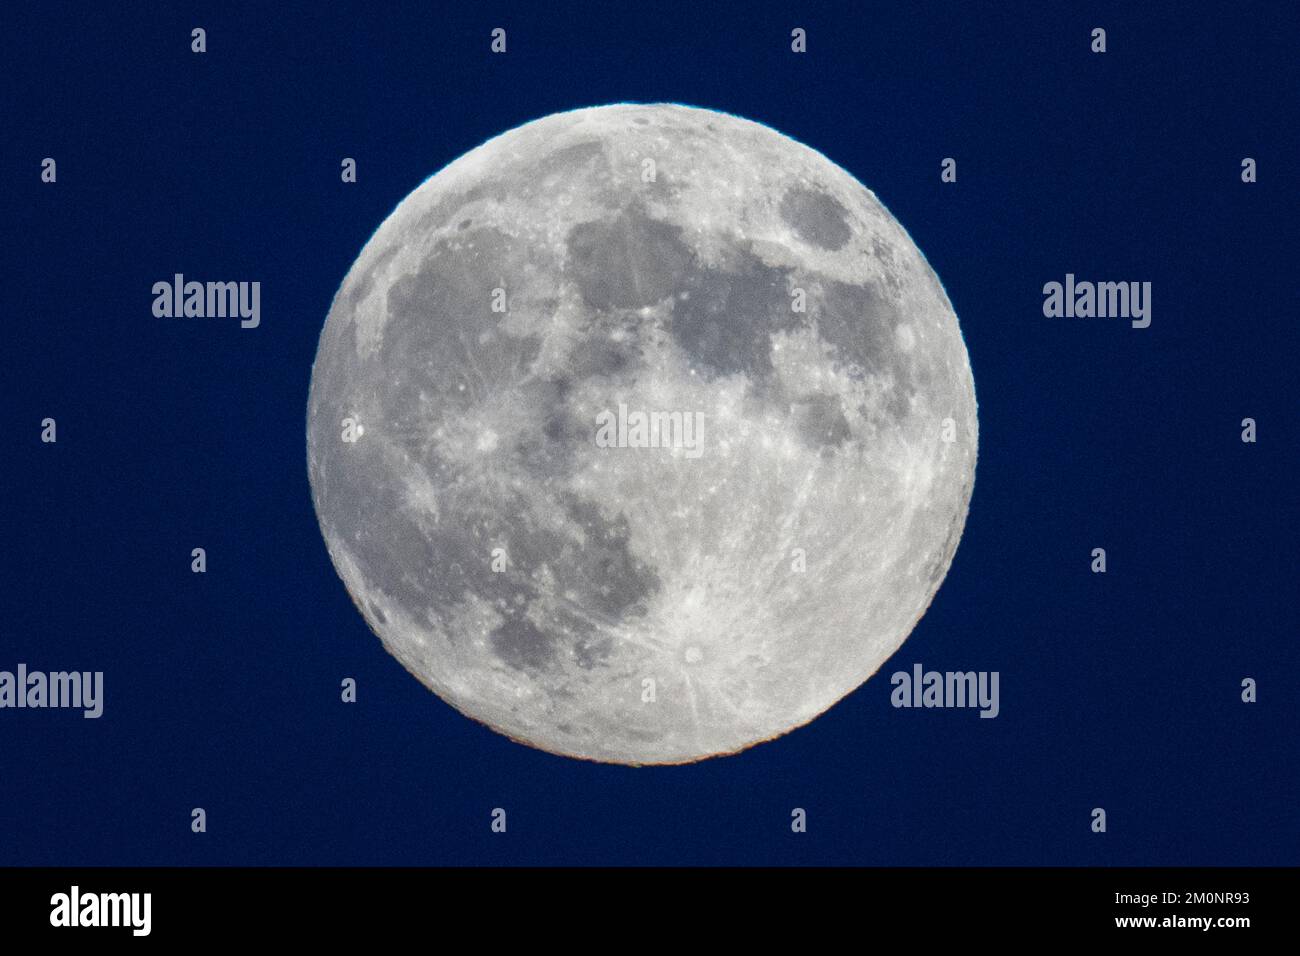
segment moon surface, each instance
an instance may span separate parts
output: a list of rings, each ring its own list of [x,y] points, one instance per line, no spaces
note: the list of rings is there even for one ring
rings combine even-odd
[[[671,105],[616,105],[555,114],[512,130],[467,153],[414,190],[379,227],[350,270],[330,307],[313,369],[307,422],[309,474],[318,521],[335,567],[372,630],[408,671],[457,710],[517,740],[557,754],[623,764],[681,763],[740,750],[809,722],[868,679],[906,640],[947,573],[964,526],[974,480],[978,425],[972,373],[956,315],[938,279],[906,232],[868,189],[821,154],[762,125],[710,110]]]

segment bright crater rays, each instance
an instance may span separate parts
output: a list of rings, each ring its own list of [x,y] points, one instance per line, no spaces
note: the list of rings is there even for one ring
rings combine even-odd
[[[808,722],[866,680],[904,641],[940,586],[961,536],[974,480],[978,429],[972,374],[956,317],[935,275],[903,229],[863,185],[819,154],[761,125],[711,111],[675,106],[621,105],[556,114],[508,132],[463,156],[409,195],[368,242],[337,294],[319,343],[308,406],[308,461],[316,511],[332,560],[369,625],[409,671],[455,708],[513,738],[559,754],[620,763],[679,763],[738,750]]]

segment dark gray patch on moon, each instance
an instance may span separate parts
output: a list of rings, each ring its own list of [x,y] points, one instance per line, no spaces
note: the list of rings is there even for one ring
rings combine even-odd
[[[826,250],[835,251],[846,245],[852,234],[847,221],[847,210],[835,199],[821,192],[797,186],[787,191],[780,204],[780,214],[803,240]]]
[[[568,353],[566,365],[571,378],[579,382],[592,377],[601,377],[613,379],[634,376],[645,364],[639,332],[639,323],[632,321],[624,323],[610,323],[611,328],[590,328],[590,332]],[[622,335],[614,336],[613,331],[620,331]]]
[[[384,331],[380,365],[388,372],[375,386],[383,391],[381,405],[399,417],[393,424],[422,432],[426,413],[419,394],[431,394],[456,403],[472,401],[480,380],[512,381],[537,358],[542,342],[535,336],[509,334],[501,328],[506,314],[492,311],[492,289],[505,282],[505,277],[521,273],[528,255],[499,230],[485,228],[466,231],[455,240],[440,241],[416,273],[400,277],[388,291],[389,321]],[[429,320],[434,316],[455,316],[454,325]],[[414,364],[406,360],[410,355],[425,355],[426,361]],[[400,421],[406,415],[416,416],[411,422]]]
[[[791,409],[797,431],[807,446],[820,452],[834,451],[852,437],[852,429],[844,414],[840,399],[833,395],[811,395],[792,404]]]
[[[346,543],[353,560],[370,580],[382,581],[388,598],[410,612],[422,614],[439,593],[444,593],[442,577],[434,571],[439,554],[436,543],[427,538],[404,510],[402,500],[403,491],[398,482],[387,480],[376,481],[375,476],[360,468],[350,469],[334,490],[335,496],[350,505],[345,513],[341,508],[337,531]]]
[[[571,386],[565,378],[534,380],[520,386],[520,396],[536,413],[537,429],[525,429],[514,439],[513,456],[519,469],[526,474],[555,481],[569,478],[580,463],[573,450],[591,442],[591,423],[571,407],[568,398]]]
[[[915,391],[916,357],[903,354],[897,344],[895,328],[904,317],[893,303],[871,283],[856,284],[831,281],[822,284],[822,293],[815,301],[815,308],[810,310],[821,338],[834,347],[841,362],[859,367],[870,373],[891,376],[896,386],[886,399],[886,409],[893,418],[900,419],[909,412],[908,396]]]
[[[542,670],[553,664],[556,642],[554,637],[538,628],[521,614],[510,618],[491,632],[490,642],[494,652],[500,660],[508,666],[520,670]]]
[[[558,543],[558,552],[555,557],[560,578],[560,591],[576,591],[580,596],[578,606],[593,608],[609,620],[617,622],[626,614],[644,613],[647,600],[660,588],[660,582],[656,571],[634,557],[629,548],[628,520],[622,513],[613,519],[604,518],[598,505],[574,495],[566,495],[563,500],[564,512],[582,529],[583,535],[580,540],[569,539]]]
[[[594,504],[567,494],[558,502],[564,516],[578,525],[580,537],[565,534],[555,527],[517,527],[508,515],[517,514],[519,508],[505,509],[488,530],[487,537],[510,542],[511,562],[520,570],[494,575],[499,584],[491,589],[498,611],[507,618],[491,632],[490,642],[495,654],[507,666],[522,670],[551,668],[567,645],[582,667],[590,669],[606,659],[612,643],[596,627],[616,625],[645,611],[646,601],[660,587],[655,571],[633,557],[628,548],[628,524],[623,516],[608,520]],[[548,612],[533,605],[543,595],[523,578],[529,570],[546,566],[555,577],[554,593],[565,596],[565,605],[551,612],[551,619],[540,626],[533,618],[545,620]],[[568,606],[584,609],[581,615],[570,613]]]
[[[736,253],[737,266],[732,270],[700,269],[687,276],[684,286],[686,296],[675,301],[670,327],[671,335],[709,378],[740,373],[747,374],[758,389],[766,386],[773,370],[771,360],[772,333],[797,327],[801,318],[792,310],[786,280],[788,270],[767,266],[748,250],[737,248]]]
[[[576,282],[586,303],[596,309],[633,309],[655,304],[674,290],[690,265],[693,254],[681,240],[679,228],[653,219],[640,210],[628,207],[612,219],[579,224],[572,229],[568,238],[568,270]]]
[[[590,160],[603,154],[602,144],[598,141],[588,141],[565,147],[552,153],[546,160],[546,167],[549,171],[570,172]]]

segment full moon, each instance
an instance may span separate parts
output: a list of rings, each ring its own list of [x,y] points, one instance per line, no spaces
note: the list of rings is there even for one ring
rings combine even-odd
[[[867,680],[900,647],[929,605],[951,563],[966,520],[977,456],[977,412],[971,368],[956,315],[937,277],[905,230],[866,187],[823,155],[765,126],[723,113],[674,105],[618,105],[554,114],[504,133],[459,158],[409,194],[367,242],[334,298],[312,368],[306,450],[315,509],[333,564],[371,629],[408,671],[455,709],[518,741],[561,755],[622,764],[681,763],[739,751],[808,723]]]

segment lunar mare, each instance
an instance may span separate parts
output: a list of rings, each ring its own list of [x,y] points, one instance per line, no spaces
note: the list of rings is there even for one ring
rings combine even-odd
[[[956,315],[935,275],[905,231],[866,187],[820,154],[764,126],[729,115],[674,105],[619,105],[555,114],[510,131],[467,153],[413,191],[377,229],[338,290],[319,342],[308,404],[308,463],[315,508],[332,561],[369,625],[409,672],[458,710],[513,738],[561,755],[630,764],[677,763],[736,751],[807,723],[864,682],[905,640],[946,575],[963,529],[974,480],[978,427],[972,374]],[[634,441],[636,421],[699,423],[698,448]],[[598,422],[620,421],[597,442]]]

